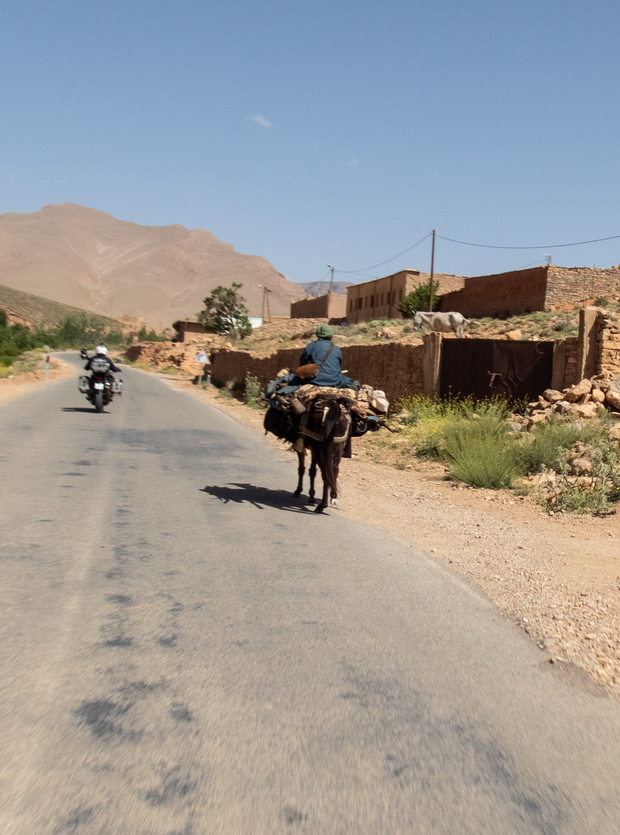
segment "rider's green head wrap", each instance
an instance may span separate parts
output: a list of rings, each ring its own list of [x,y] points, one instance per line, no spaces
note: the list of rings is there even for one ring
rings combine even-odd
[[[316,336],[320,339],[332,339],[334,334],[333,328],[327,324],[320,324],[316,330]]]

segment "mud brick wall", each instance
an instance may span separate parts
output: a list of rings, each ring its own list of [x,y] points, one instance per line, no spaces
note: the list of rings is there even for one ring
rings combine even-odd
[[[387,343],[388,344],[343,346],[343,367],[351,377],[378,389],[383,389],[392,404],[402,397],[423,392],[424,354],[424,344]],[[301,351],[297,349],[285,349],[263,356],[233,349],[222,349],[216,354],[212,367],[212,378],[217,384],[243,383],[248,372],[258,378],[263,388],[284,367],[295,368],[298,364]]]
[[[243,384],[248,372],[259,380],[263,389],[270,380],[274,379],[279,371],[285,367],[294,368],[298,366],[301,352],[299,348],[276,351],[266,356],[235,349],[220,349],[212,360],[211,372],[213,381],[220,385],[231,384]]]
[[[568,268],[548,265],[547,288],[544,308],[537,308],[549,310],[558,307],[571,305],[577,306],[601,297],[606,298],[611,301],[620,298],[620,265],[605,269],[578,267]]]
[[[597,319],[598,334],[597,332],[598,346],[597,373],[610,377],[620,374],[620,325],[616,322],[612,321],[610,314],[604,311],[599,311]]]
[[[442,295],[440,307],[441,311],[458,311],[467,317],[476,318],[513,316],[544,309],[547,278],[547,267],[537,267],[529,270],[523,270],[501,274],[467,278],[462,290]]]
[[[315,298],[306,299],[291,303],[291,309],[290,314],[292,319],[313,318],[340,319],[346,318],[347,308],[347,296],[341,294],[329,293],[325,295]]]

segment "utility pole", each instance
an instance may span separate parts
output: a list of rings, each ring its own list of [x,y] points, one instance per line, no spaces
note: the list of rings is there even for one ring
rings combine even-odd
[[[433,288],[434,276],[434,268],[435,246],[435,240],[436,232],[434,228],[432,231],[432,241],[431,264],[429,286],[429,312],[432,312],[433,308],[434,294]]]
[[[329,267],[331,271],[331,275],[328,292],[330,295],[333,291],[334,274],[335,268],[332,266],[328,264],[325,265]]]
[[[265,286],[263,286],[263,293],[262,304],[261,317],[265,322],[265,309],[267,313],[267,321],[270,321],[269,293],[271,291]]]

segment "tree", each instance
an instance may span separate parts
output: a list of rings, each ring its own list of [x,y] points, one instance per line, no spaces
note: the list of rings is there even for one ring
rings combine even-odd
[[[429,311],[430,289],[428,284],[422,284],[417,287],[411,292],[404,296],[397,306],[404,318],[413,318],[415,311]],[[433,282],[433,310],[437,310],[439,305],[440,298],[437,293],[438,293],[439,282]]]
[[[245,299],[238,294],[243,284],[233,282],[231,287],[217,286],[203,301],[204,309],[197,314],[198,321],[204,326],[207,331],[220,334],[235,334],[243,338],[251,332],[251,326],[248,316],[249,311],[245,305]]]

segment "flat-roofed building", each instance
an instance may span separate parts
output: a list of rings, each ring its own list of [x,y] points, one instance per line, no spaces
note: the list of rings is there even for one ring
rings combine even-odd
[[[338,294],[330,292],[322,296],[314,297],[308,297],[291,303],[291,319],[312,318],[341,319],[345,319],[347,314],[347,296],[342,294]]]
[[[195,320],[178,320],[173,323],[173,327],[176,333],[176,338],[178,342],[190,341],[192,335],[197,336],[208,333],[207,332],[203,325],[199,322]]]
[[[394,319],[403,318],[397,307],[403,297],[421,285],[429,282],[430,274],[407,268],[394,274],[347,287],[347,305],[346,316],[348,325],[378,319]],[[433,277],[438,284],[438,295],[459,290],[463,287],[464,277],[443,274],[437,274]]]

